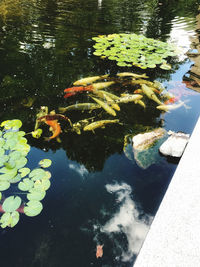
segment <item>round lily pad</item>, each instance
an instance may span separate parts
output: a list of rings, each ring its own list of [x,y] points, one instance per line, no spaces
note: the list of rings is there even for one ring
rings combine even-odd
[[[20,120],[16,119],[12,120],[8,120],[1,123],[1,127],[4,127],[7,131],[7,129],[11,129],[12,128],[13,130],[17,130],[18,129],[22,126],[22,122]]]
[[[45,197],[46,193],[45,191],[39,191],[34,188],[29,191],[30,193],[27,194],[27,199],[31,201],[31,200],[35,200],[39,201],[43,199]]]
[[[8,189],[10,186],[10,182],[6,181],[1,181],[0,179],[0,191],[4,191]]]
[[[46,172],[42,169],[40,168],[36,168],[38,169],[35,169],[29,173],[29,177],[34,181],[42,179],[46,176]]]
[[[6,212],[1,216],[0,221],[1,227],[4,228],[8,226],[9,227],[13,227],[18,223],[19,219],[19,212],[15,211],[11,212],[10,214],[10,212]]]
[[[40,161],[39,164],[40,166],[44,168],[49,168],[47,167],[51,166],[52,162],[50,159],[44,159]]]
[[[12,212],[16,210],[20,207],[21,203],[21,198],[17,196],[16,197],[12,196],[11,196],[7,198],[6,198],[3,203],[2,207],[5,212]]]
[[[31,180],[27,178],[24,178],[26,179],[22,179],[24,180],[22,181],[18,184],[18,188],[23,191],[28,191],[34,186],[34,182]]]
[[[19,171],[21,175],[22,178],[26,176],[26,175],[30,173],[30,169],[28,168],[23,168],[19,169]]]
[[[28,216],[32,217],[33,216],[37,216],[42,211],[43,207],[41,202],[34,200],[30,200],[32,201],[27,202],[25,207],[24,208],[24,213]]]
[[[41,135],[43,131],[41,131],[43,130],[39,128],[36,130],[31,132],[31,133],[33,137],[38,139],[38,137],[39,139]]]
[[[39,180],[35,181],[34,185],[34,189],[36,189],[38,191],[45,191],[49,189],[47,188],[49,188],[51,184],[49,180],[45,179],[41,179],[43,180]]]

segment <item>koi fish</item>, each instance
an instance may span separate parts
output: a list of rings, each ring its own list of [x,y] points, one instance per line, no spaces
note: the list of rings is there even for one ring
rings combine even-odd
[[[45,123],[46,119],[48,121],[54,120],[53,121],[62,119],[63,120],[67,121],[67,123],[68,121],[71,127],[72,125],[71,120],[67,117],[61,114],[49,114],[42,116],[38,118],[39,121],[43,120]]]
[[[106,112],[113,116],[116,116],[116,113],[112,107],[111,107],[106,103],[94,97],[91,98],[96,101]]]
[[[110,97],[114,96],[113,97],[115,96],[110,93],[105,92],[107,91],[98,90],[94,90],[93,93],[97,95],[100,98],[106,99],[107,103],[111,105],[112,108],[118,111],[120,111],[120,109],[119,105],[114,102],[113,98]],[[116,99],[118,99],[120,98],[116,96]]]
[[[103,128],[106,126],[104,125],[115,123],[119,123],[119,120],[117,119],[113,120],[103,120],[94,122],[90,124],[89,124],[82,129],[85,131],[93,131],[97,128]]]
[[[172,97],[168,99],[169,100],[164,101],[165,106],[166,105],[174,103],[180,99],[177,97]]]
[[[108,77],[110,75],[101,75],[103,76],[98,76],[88,77],[78,80],[73,83],[73,85],[86,85],[92,83],[97,80],[100,79],[104,79]]]
[[[91,85],[93,89],[99,90],[110,86],[111,85],[115,83],[114,81],[108,81],[110,82],[105,82],[95,83]]]
[[[98,258],[103,256],[103,246],[105,245],[97,245],[96,250],[96,258]]]
[[[142,84],[142,89],[144,94],[150,99],[151,99],[157,103],[161,105],[162,105],[162,103],[157,97],[153,91],[151,87],[147,86],[146,84]]]
[[[123,73],[118,73],[117,76],[122,77],[131,76],[135,78],[149,78],[149,77],[145,75],[147,74],[138,74],[126,72],[121,72]]]
[[[168,112],[170,112],[170,110],[173,110],[178,108],[182,106],[183,106],[187,109],[191,108],[190,107],[186,105],[185,104],[186,100],[185,102],[181,101],[180,100],[178,104],[166,105],[165,104],[157,106],[156,108],[163,111]]]
[[[143,93],[142,89],[136,89],[135,91],[134,89],[134,94],[139,94]]]
[[[59,112],[64,113],[67,111],[74,110],[92,110],[96,109],[101,108],[101,106],[97,104],[93,103],[80,103],[72,105],[71,105],[67,107],[61,107],[57,108],[59,109]]]
[[[85,87],[83,86],[75,87],[67,88],[63,91],[67,94],[64,95],[64,98],[67,98],[71,96],[77,94],[75,93],[80,93],[86,91],[92,91],[93,89],[92,85],[88,86]]]
[[[123,94],[121,98],[115,102],[118,103],[124,103],[133,102],[137,100],[141,100],[139,99],[143,98],[143,96],[139,94]]]
[[[50,129],[53,133],[53,135],[46,139],[49,140],[56,138],[60,135],[61,131],[61,129],[60,124],[56,121],[58,120],[45,120],[44,122],[51,127],[50,128]]]
[[[143,108],[147,108],[146,107],[145,103],[141,100],[137,100],[133,102],[136,104],[137,104],[141,105]]]

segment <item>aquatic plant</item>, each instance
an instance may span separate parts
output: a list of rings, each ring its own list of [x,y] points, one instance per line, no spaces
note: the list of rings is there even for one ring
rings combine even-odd
[[[110,60],[115,60],[118,66],[122,67],[126,66],[130,67],[135,66],[139,67],[143,69],[150,68],[154,68],[158,66],[162,69],[168,70],[172,67],[167,63],[166,59],[172,56],[176,56],[178,53],[175,46],[171,44],[143,36],[144,35],[130,34],[123,33],[119,34],[101,35],[97,37],[91,38],[97,43],[93,46],[95,50],[93,54],[102,58],[107,58]]]
[[[35,216],[39,214],[43,208],[41,201],[46,196],[46,191],[50,186],[50,180],[51,175],[49,171],[43,170],[51,165],[51,160],[47,159],[44,159],[39,162],[39,166],[33,170],[27,167],[25,167],[28,161],[26,157],[30,150],[30,146],[27,144],[27,140],[25,137],[26,133],[19,130],[22,125],[22,121],[14,119],[16,120],[8,120],[1,123],[0,138],[0,202],[1,200],[0,210],[3,214],[0,218],[0,225],[2,228],[9,227],[14,227],[18,222],[20,217],[19,213],[23,213],[28,216]],[[12,196],[12,190],[7,191],[12,185],[15,189]],[[26,199],[22,199],[19,195],[26,196]],[[16,187],[15,183],[20,191],[16,191]]]

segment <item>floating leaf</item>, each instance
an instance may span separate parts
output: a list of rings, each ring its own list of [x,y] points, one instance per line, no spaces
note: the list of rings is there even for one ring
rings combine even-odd
[[[43,199],[45,197],[46,193],[45,191],[41,191],[41,190],[39,191],[34,188],[32,189],[31,189],[27,195],[28,200],[35,200],[39,201]]]
[[[31,132],[31,133],[33,137],[38,139],[38,137],[39,139],[41,135],[43,131],[41,131],[43,130],[39,128],[36,130]]]
[[[7,190],[10,186],[10,182],[6,181],[1,181],[0,179],[0,191],[2,191]]]
[[[22,125],[22,122],[20,120],[14,119],[16,120],[8,120],[1,123],[1,127],[4,127],[5,129],[9,129],[13,128],[11,129],[15,130],[19,129]]]
[[[44,159],[40,161],[39,164],[40,166],[44,168],[49,168],[47,167],[51,166],[52,162],[50,159]]]
[[[166,63],[164,63],[159,67],[162,69],[166,70],[170,70],[171,69],[171,65]]]
[[[42,211],[43,207],[41,202],[33,200],[32,200],[28,202],[24,208],[24,213],[28,216],[32,217],[33,216],[37,216]]]
[[[0,202],[2,198],[2,193],[0,191]]]
[[[16,197],[12,196],[11,196],[7,198],[6,198],[3,203],[2,207],[5,212],[12,212],[16,210],[20,207],[21,203],[21,198],[17,196]]]
[[[18,223],[19,219],[19,213],[16,211],[12,212],[7,212],[2,215],[0,221],[1,227],[4,228],[8,226],[9,227],[13,227]]]
[[[49,189],[47,188],[49,188],[51,184],[49,180],[45,179],[41,180],[39,180],[35,181],[34,185],[34,189],[36,189],[38,191],[45,191]]]
[[[27,178],[24,178],[26,179],[22,179],[24,180],[18,184],[18,188],[23,191],[28,191],[34,186],[34,182],[31,180]]]
[[[34,181],[39,180],[45,177],[46,176],[46,172],[42,169],[40,168],[36,168],[38,169],[34,169],[29,175],[30,178]]]
[[[21,174],[22,179],[24,177],[28,174],[30,173],[30,169],[28,168],[22,168],[20,169],[19,170],[19,171]]]
[[[14,177],[15,178],[9,179],[10,184],[11,183],[16,183],[20,181],[22,177],[21,176],[20,174],[19,174]]]

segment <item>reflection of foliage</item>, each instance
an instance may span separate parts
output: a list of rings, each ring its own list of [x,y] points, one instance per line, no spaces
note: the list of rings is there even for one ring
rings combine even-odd
[[[4,200],[1,192],[0,193],[0,200],[3,200],[0,210],[4,213],[0,219],[1,228],[9,227],[13,227],[19,222],[19,212],[24,213],[28,216],[35,216],[39,214],[43,207],[40,201],[45,197],[46,191],[50,186],[50,180],[51,174],[43,169],[48,167],[51,165],[51,161],[47,159],[44,159],[39,162],[41,168],[37,168],[31,171],[29,168],[25,167],[27,163],[27,159],[26,157],[31,147],[27,143],[24,131],[18,131],[22,124],[20,120],[8,120],[1,123],[2,131],[0,131],[1,138],[0,141],[0,166],[2,167],[0,170],[0,191],[7,191],[12,184],[18,183],[18,189],[27,195],[28,202],[24,201],[27,204],[22,204],[22,198],[16,195],[7,197]]]
[[[147,38],[143,35],[129,34],[111,34],[113,35],[95,37],[92,39],[97,42],[94,46],[95,50],[94,55],[100,56],[104,58],[106,57],[111,60],[116,60],[118,66],[126,66],[130,67],[133,65],[144,69],[149,68],[155,68],[157,64],[163,69],[170,69],[170,65],[167,64],[165,59],[171,56],[175,56],[176,54],[174,46],[155,39]]]

